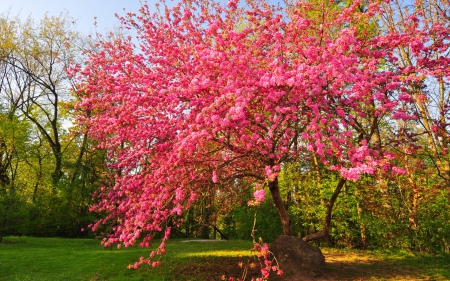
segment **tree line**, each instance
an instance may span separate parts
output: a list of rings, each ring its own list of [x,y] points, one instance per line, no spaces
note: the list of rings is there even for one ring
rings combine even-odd
[[[72,111],[76,98],[73,85],[66,72],[70,64],[82,58],[83,49],[89,44],[88,40],[79,35],[74,28],[74,21],[67,14],[57,16],[46,16],[37,23],[30,18],[23,21],[16,17],[5,15],[0,18],[1,37],[0,76],[0,175],[0,237],[11,235],[63,236],[74,237],[80,236],[80,228],[93,218],[88,211],[91,195],[101,178],[103,157],[101,153],[93,151],[86,135],[69,132],[73,121]]]

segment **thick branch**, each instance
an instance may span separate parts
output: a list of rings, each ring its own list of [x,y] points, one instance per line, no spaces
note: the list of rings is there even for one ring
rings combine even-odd
[[[331,227],[332,212],[334,204],[344,185],[345,185],[346,179],[342,178],[341,178],[337,185],[335,190],[328,203],[327,204],[327,210],[325,220],[325,224],[323,230],[317,233],[310,234],[302,238],[303,241],[307,242],[324,238],[328,236],[330,231]]]
[[[283,229],[283,234],[292,236],[293,234],[292,226],[290,218],[282,201],[281,195],[280,194],[278,182],[278,178],[275,178],[273,181],[269,182],[269,188],[278,213],[280,217]]]

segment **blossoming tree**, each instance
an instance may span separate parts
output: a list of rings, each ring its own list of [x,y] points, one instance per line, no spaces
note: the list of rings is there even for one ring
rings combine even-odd
[[[332,205],[346,180],[357,180],[361,174],[374,174],[377,170],[405,173],[391,164],[392,154],[382,152],[378,127],[380,120],[388,118],[406,120],[415,118],[404,109],[411,100],[408,93],[401,88],[404,73],[385,67],[390,63],[395,64],[394,48],[408,38],[396,34],[374,35],[369,32],[372,18],[380,11],[375,3],[362,12],[357,1],[347,8],[339,8],[327,1],[300,2],[285,9],[271,6],[263,1],[251,1],[247,4],[232,0],[225,6],[206,0],[184,0],[170,9],[163,3],[153,14],[145,3],[138,15],[130,14],[120,19],[124,26],[137,32],[137,38],[114,38],[100,41],[84,66],[74,66],[73,71],[78,78],[82,100],[77,106],[85,113],[78,119],[92,138],[109,153],[108,165],[114,178],[110,185],[100,188],[93,210],[106,213],[106,217],[95,224],[94,229],[103,223],[114,223],[113,231],[103,243],[108,244],[117,242],[126,246],[133,245],[139,237],[144,236],[141,246],[149,246],[153,232],[166,232],[161,246],[137,264],[151,261],[155,255],[164,253],[164,242],[170,232],[167,222],[180,223],[183,214],[203,191],[232,196],[238,180],[245,179],[253,190],[254,198],[249,204],[258,204],[265,199],[267,186],[281,220],[285,235],[293,235],[291,222],[281,199],[277,176],[284,163],[296,161],[307,151],[314,153],[323,164],[340,174],[341,178],[329,206],[330,218]],[[310,240],[323,237],[328,229],[306,239]]]
[[[449,125],[449,115],[450,93],[449,88],[450,66],[450,46],[449,42],[450,24],[450,2],[433,0],[421,1],[415,1],[415,4],[401,9],[401,1],[395,0],[384,3],[380,6],[383,11],[381,19],[383,28],[392,33],[402,34],[408,38],[408,43],[399,45],[396,49],[398,60],[397,66],[405,73],[404,85],[414,102],[412,108],[416,113],[419,122],[414,124],[402,124],[406,127],[415,126],[414,130],[416,135],[425,137],[422,153],[426,155],[426,158],[431,160],[435,170],[443,182],[442,186],[447,190],[447,195],[450,200],[450,158],[448,152],[448,147],[450,142]],[[417,201],[418,193],[424,192],[423,187],[415,183],[412,174],[408,172],[410,184],[413,188],[415,201]],[[413,202],[411,222],[416,225],[415,214],[417,210],[417,202]],[[423,161],[419,160],[415,166],[421,166]],[[405,159],[405,170],[412,169],[406,165],[407,161]],[[408,152],[405,157],[411,157]]]

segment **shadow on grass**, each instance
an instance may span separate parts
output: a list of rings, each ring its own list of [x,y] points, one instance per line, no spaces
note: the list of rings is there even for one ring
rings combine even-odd
[[[450,255],[446,254],[433,256],[431,255],[414,255],[410,253],[401,253],[397,252],[389,253],[382,253],[359,251],[335,250],[325,250],[326,261],[325,274],[317,278],[310,278],[303,276],[298,276],[288,272],[282,277],[271,275],[270,281],[315,281],[346,280],[350,281],[375,280],[387,280],[396,281],[406,280],[410,281],[417,280],[450,280]],[[261,276],[259,262],[251,257],[245,256],[240,257],[224,256],[217,256],[214,252],[204,251],[199,251],[195,254],[186,255],[183,259],[184,263],[179,263],[167,280],[220,280],[221,275],[225,275],[227,281],[230,276],[237,277],[241,277],[243,273],[243,269],[238,267],[238,263],[242,262],[248,267],[247,280]]]
[[[27,240],[25,238],[19,237],[13,237],[16,239],[12,239],[9,237],[4,237],[4,238],[1,244],[5,245],[16,244],[20,244],[27,243]]]
[[[450,280],[450,255],[442,255],[432,256],[424,255],[414,256],[411,254],[407,255],[391,254],[378,254],[374,255],[361,252],[358,254],[350,253],[347,255],[345,253],[330,253],[326,254],[326,273],[322,280]]]
[[[203,280],[207,281],[211,280],[228,280],[229,277],[241,278],[245,273],[246,279],[244,280],[250,280],[253,278],[261,277],[260,264],[256,259],[245,257],[224,257],[207,256],[203,257],[188,258],[186,262],[177,266],[168,280],[180,280],[184,281],[191,280]],[[285,280],[280,277],[274,276],[269,279],[272,281],[278,281]],[[238,266],[240,262],[244,263],[242,267]]]

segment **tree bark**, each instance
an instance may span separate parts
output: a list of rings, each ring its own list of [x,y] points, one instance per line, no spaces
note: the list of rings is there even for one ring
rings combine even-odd
[[[363,220],[363,214],[364,212],[363,207],[359,198],[360,196],[358,190],[359,189],[355,189],[355,194],[354,194],[357,200],[357,211],[358,219],[360,222],[359,229],[360,227],[360,235],[361,239],[362,249],[366,249],[367,247],[367,243],[366,226]]]
[[[316,233],[310,234],[302,238],[303,241],[308,242],[321,239],[326,238],[329,234],[331,227],[332,212],[334,204],[337,198],[346,182],[346,179],[342,178],[341,178],[337,185],[335,190],[328,203],[327,204],[327,210],[325,220],[324,227],[322,231]]]
[[[283,229],[283,233],[286,235],[293,236],[293,232],[291,220],[287,212],[282,200],[280,193],[278,181],[278,178],[275,178],[273,181],[269,182],[269,188],[278,213],[280,217]]]

